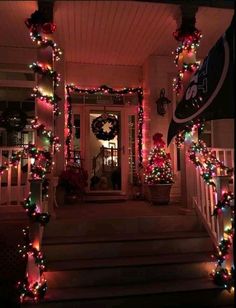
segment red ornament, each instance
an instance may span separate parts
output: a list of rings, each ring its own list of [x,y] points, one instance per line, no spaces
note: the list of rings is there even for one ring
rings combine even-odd
[[[159,133],[156,133],[153,137],[153,142],[155,146],[159,147],[163,147],[165,146],[165,142],[162,140],[163,134]]]
[[[53,33],[56,29],[56,25],[52,23],[44,23],[42,26],[42,32],[45,34],[49,34]]]

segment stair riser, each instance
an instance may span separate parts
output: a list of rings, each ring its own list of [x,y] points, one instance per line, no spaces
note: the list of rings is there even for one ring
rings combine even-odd
[[[167,239],[135,241],[127,242],[110,242],[70,244],[46,245],[43,248],[44,253],[49,261],[58,260],[67,260],[81,258],[107,258],[127,256],[147,256],[165,254],[196,252],[207,252],[212,248],[212,244],[209,238],[205,238]]]
[[[133,294],[132,296],[111,298],[103,298],[89,299],[66,301],[49,302],[41,303],[37,303],[37,308],[42,308],[46,307],[51,308],[94,308],[109,308],[114,307],[125,308],[134,307],[141,308],[145,307],[174,308],[180,308],[189,307],[194,308],[209,307],[230,308],[234,307],[234,295],[226,291],[222,292],[221,290],[195,290],[197,291],[183,292],[179,292],[156,294],[145,295],[143,296],[139,294]],[[35,308],[35,304],[25,306],[28,308]]]
[[[112,235],[131,234],[144,233],[148,234],[153,233],[179,231],[185,232],[186,231],[198,231],[202,230],[202,227],[198,220],[196,216],[177,216],[149,217],[144,217],[115,219],[93,220],[81,222],[73,221],[68,222],[52,221],[45,229],[45,238],[59,236],[57,237],[75,236],[79,237],[88,236],[97,236]]]
[[[202,262],[203,263],[183,264],[159,265],[143,266],[110,268],[90,269],[50,272],[46,273],[46,278],[48,282],[48,286],[52,288],[86,287],[109,285],[119,285],[133,283],[143,283],[168,280],[207,277],[214,266],[212,263]]]

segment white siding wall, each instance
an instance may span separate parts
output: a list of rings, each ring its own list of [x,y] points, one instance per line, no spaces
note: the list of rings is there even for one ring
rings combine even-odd
[[[114,88],[133,87],[142,86],[142,68],[138,66],[125,66],[107,65],[85,64],[76,63],[68,62],[66,65],[66,83],[73,83],[76,85],[83,87],[98,87],[102,85],[106,85]]]
[[[213,147],[218,148],[234,148],[234,119],[223,119],[221,120],[214,120],[213,123]]]

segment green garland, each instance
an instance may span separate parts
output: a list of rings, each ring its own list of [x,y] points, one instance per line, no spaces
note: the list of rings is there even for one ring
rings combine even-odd
[[[12,131],[18,132],[22,131],[25,127],[27,123],[27,116],[25,112],[24,112],[20,109],[16,110],[13,110],[9,108],[8,108],[4,110],[1,116],[1,126],[7,130],[7,132],[14,132]]]

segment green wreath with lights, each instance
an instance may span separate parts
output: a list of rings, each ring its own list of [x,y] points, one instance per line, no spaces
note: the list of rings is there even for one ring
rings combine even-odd
[[[14,131],[19,132],[23,130],[27,124],[27,117],[26,113],[21,110],[22,109],[13,110],[9,108],[5,109],[7,110],[4,110],[1,116],[0,122],[1,126],[7,130],[8,132],[12,132]]]
[[[105,113],[101,115],[93,120],[92,123],[91,128],[97,139],[102,140],[106,140],[108,141],[114,139],[115,135],[116,137],[119,131],[119,124],[118,120],[115,116],[110,114]],[[104,130],[104,125],[107,125],[105,124],[109,124],[108,131]]]

